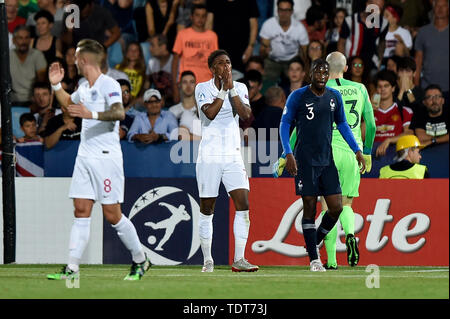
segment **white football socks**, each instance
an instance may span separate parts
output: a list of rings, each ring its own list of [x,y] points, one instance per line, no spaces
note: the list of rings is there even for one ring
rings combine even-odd
[[[145,257],[143,249],[138,236],[135,228],[133,224],[126,216],[122,214],[122,216],[118,223],[112,226],[116,231],[120,239],[127,249],[131,252],[132,256],[132,260],[136,263],[141,263],[145,261]]]
[[[200,212],[199,217],[198,225],[199,229],[199,234],[201,247],[205,263],[208,260],[213,260],[211,252],[212,242],[213,230],[213,226],[212,222],[213,218],[213,214],[209,215],[206,215]]]
[[[69,256],[68,267],[75,272],[79,271],[79,265],[84,251],[88,243],[90,234],[90,226],[91,218],[74,218],[74,220],[71,231],[69,243]]]
[[[247,241],[248,237],[250,224],[249,215],[249,209],[244,211],[236,211],[234,221],[233,228],[235,240],[235,248],[234,261],[244,258],[244,254]]]

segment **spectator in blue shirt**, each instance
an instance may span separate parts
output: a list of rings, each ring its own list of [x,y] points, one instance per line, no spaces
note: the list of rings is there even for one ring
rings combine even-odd
[[[159,91],[155,89],[150,89],[144,92],[144,101],[147,111],[136,115],[130,128],[127,136],[128,142],[134,142],[136,141],[147,144],[154,144],[170,140],[174,140],[178,139],[178,124],[174,115],[169,111],[162,110],[163,103],[161,95]]]

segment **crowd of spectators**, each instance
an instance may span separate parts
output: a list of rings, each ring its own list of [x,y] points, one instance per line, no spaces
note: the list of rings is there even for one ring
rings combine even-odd
[[[47,70],[51,63],[57,61],[64,67],[65,75],[62,85],[71,94],[84,79],[78,74],[74,56],[76,44],[81,38],[92,38],[102,43],[107,51],[101,71],[120,81],[127,116],[120,126],[121,139],[136,143],[160,143],[173,140],[199,140],[201,135],[198,113],[193,93],[196,83],[209,80],[212,76],[207,64],[209,54],[220,47],[230,53],[233,67],[233,79],[247,84],[252,112],[250,119],[239,122],[248,143],[248,129],[266,129],[266,139],[279,138],[269,134],[270,128],[278,128],[283,106],[292,91],[309,84],[309,71],[312,61],[336,50],[346,54],[349,66],[345,78],[365,84],[373,105],[376,122],[376,155],[380,156],[403,135],[415,134],[425,146],[448,142],[449,42],[448,34],[449,8],[448,0],[338,0],[334,1],[306,0],[18,0],[5,0],[10,40],[10,62],[12,85],[11,99],[13,107],[29,107],[30,112],[19,121],[24,134],[17,142],[42,141],[47,148],[53,147],[59,139],[78,139],[82,122],[61,112],[48,85]],[[64,9],[74,3],[80,10],[79,26],[73,18],[73,11]],[[30,114],[34,115],[35,123],[31,121]]]

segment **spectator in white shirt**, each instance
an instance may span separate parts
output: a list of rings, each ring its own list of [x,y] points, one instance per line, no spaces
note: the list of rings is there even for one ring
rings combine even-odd
[[[274,17],[270,18],[263,24],[259,35],[261,40],[260,54],[265,60],[265,71],[264,80],[270,80],[277,81],[281,76],[285,76],[289,61],[298,54],[304,58],[309,40],[307,32],[303,24],[292,18],[294,4],[292,0],[277,0],[278,14],[278,18]]]
[[[171,75],[171,67],[173,58],[173,54],[169,50],[167,46],[168,45],[168,41],[166,36],[162,34],[158,34],[150,37],[150,52],[152,57],[149,59],[148,64],[146,70],[146,76],[147,78],[144,87],[147,89],[151,87],[154,83],[155,79],[154,78],[158,72],[163,71]]]
[[[384,18],[389,22],[388,31],[385,38],[385,43],[384,59],[392,56],[395,54],[401,56],[409,56],[409,51],[412,47],[413,44],[412,39],[410,32],[406,29],[398,25],[403,13],[403,8],[393,5],[388,5],[384,11]]]
[[[181,140],[201,140],[201,124],[198,115],[194,92],[195,92],[196,81],[195,74],[190,70],[182,72],[179,85],[182,95],[181,102],[170,107],[169,111],[173,113],[177,119],[179,126],[178,133]]]

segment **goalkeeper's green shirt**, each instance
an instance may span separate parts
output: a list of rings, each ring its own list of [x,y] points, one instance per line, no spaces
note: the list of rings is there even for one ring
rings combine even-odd
[[[329,80],[326,85],[339,91],[342,97],[346,118],[349,125],[358,144],[363,151],[364,154],[371,154],[373,143],[375,137],[376,129],[372,105],[371,105],[366,88],[363,84],[341,78]],[[336,124],[334,124],[334,127],[332,139],[332,148],[340,148],[338,149],[352,151],[337,129]],[[364,148],[361,135],[361,117],[363,117],[366,126]]]

